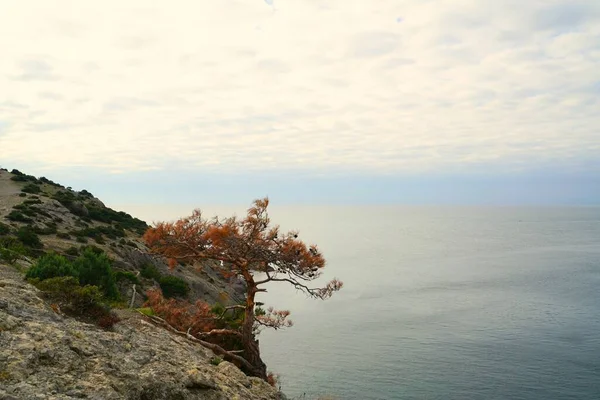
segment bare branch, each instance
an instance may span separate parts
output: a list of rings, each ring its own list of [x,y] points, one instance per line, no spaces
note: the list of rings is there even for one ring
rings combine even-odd
[[[199,344],[209,349],[218,354],[230,359],[237,361],[242,364],[251,371],[255,371],[255,368],[245,359],[230,351],[228,351],[217,345],[212,343],[201,340],[188,333],[177,330],[160,317],[154,316],[148,316],[140,312],[140,314],[147,318],[151,321],[166,328],[172,332],[178,335],[186,338],[191,341]]]

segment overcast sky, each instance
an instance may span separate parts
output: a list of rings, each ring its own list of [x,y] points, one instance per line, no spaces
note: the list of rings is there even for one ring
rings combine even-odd
[[[247,202],[266,193],[283,201],[414,202],[600,203],[600,1],[554,0],[338,0],[209,0],[156,2],[148,1],[31,1],[3,1],[0,16],[0,165],[46,176],[68,185],[81,185],[114,202],[147,201]]]

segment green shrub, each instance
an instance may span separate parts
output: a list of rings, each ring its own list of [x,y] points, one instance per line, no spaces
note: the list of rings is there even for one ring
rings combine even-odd
[[[29,280],[44,293],[44,296],[54,302],[53,305],[58,306],[61,310],[69,315],[81,318],[95,323],[104,328],[109,328],[119,321],[117,317],[104,302],[102,293],[97,286],[86,285],[82,287],[74,277],[57,277],[41,281],[37,279]]]
[[[13,210],[17,210],[23,214],[27,216],[33,217],[34,216],[37,214],[36,210],[28,207],[29,206],[22,204],[20,204],[13,207]]]
[[[147,230],[148,226],[145,222],[133,217],[125,212],[118,212],[112,209],[105,207],[101,207],[95,204],[89,204],[88,202],[87,206],[89,213],[89,217],[94,220],[107,223],[116,223],[119,229],[127,229],[142,234]]]
[[[40,177],[39,180],[40,182],[48,184],[54,186],[58,187],[62,187],[61,185],[54,182],[49,179],[48,179],[44,177]]]
[[[78,236],[77,238],[76,236],[76,241],[80,243],[87,243],[88,241],[88,239],[84,237]]]
[[[71,237],[68,233],[64,232],[59,232],[55,235],[58,235],[56,236],[62,239],[70,239]]]
[[[185,297],[188,293],[190,289],[188,284],[182,279],[175,276],[169,276],[164,276],[159,279],[159,284],[164,296],[168,298],[177,297]]]
[[[211,308],[211,312],[215,315],[220,316],[216,324],[218,328],[225,328],[236,329],[241,327],[243,323],[244,319],[244,308],[236,308],[227,310],[223,304],[219,303],[215,303]]]
[[[18,196],[21,197],[27,197],[27,194],[25,193],[20,192]]]
[[[55,223],[51,222],[46,224],[46,226],[42,228],[37,226],[33,228],[34,232],[38,234],[43,235],[56,234],[57,232],[57,227]]]
[[[135,284],[139,284],[140,282],[137,276],[133,273],[129,271],[116,271],[115,273],[115,277],[116,281],[120,281],[127,280]]]
[[[42,281],[53,278],[70,276],[75,278],[78,277],[78,271],[65,257],[54,253],[49,253],[39,258],[37,262],[27,271],[26,278],[30,279],[34,279],[36,278]]]
[[[79,274],[79,280],[81,285],[92,285],[100,287],[100,288],[108,299],[118,299],[119,295],[110,261],[104,253],[100,254],[87,247],[78,258],[74,261],[74,265]]]
[[[79,248],[75,247],[76,246],[72,246],[65,250],[65,254],[73,256],[78,256],[79,254]]]
[[[21,191],[21,192],[26,193],[36,194],[41,192],[41,188],[37,185],[33,183],[28,183]]]
[[[5,235],[9,233],[10,233],[11,229],[10,226],[0,222],[0,235]]]
[[[26,246],[33,248],[42,248],[43,245],[38,235],[34,231],[31,227],[27,226],[18,229],[17,236],[18,240]]]
[[[97,255],[101,255],[105,254],[104,250],[94,245],[88,245],[80,249],[83,251],[88,250],[93,252]]]
[[[94,196],[88,191],[84,189],[79,192],[79,194],[80,196],[86,198],[93,198]]]
[[[161,279],[162,275],[158,269],[153,265],[149,263],[145,264],[144,264],[140,272],[141,276],[148,279],[153,279],[158,282]]]
[[[217,366],[224,360],[220,357],[218,356],[214,356],[210,359],[210,363],[213,365]]]
[[[117,239],[117,237],[124,237],[125,233],[123,229],[118,228],[110,226],[100,226],[98,227],[86,228],[76,231],[71,232],[76,236],[86,236],[92,238],[96,238],[101,237],[104,235],[111,239]]]
[[[42,202],[37,196],[33,196],[30,198],[25,200],[22,204],[27,205],[31,205],[42,204]]]
[[[26,255],[27,251],[23,244],[16,239],[12,237],[2,237],[0,240],[0,259],[1,259],[10,264],[12,264],[18,260],[22,256]]]
[[[32,222],[32,219],[24,215],[20,211],[14,210],[13,210],[5,217],[8,219],[12,221],[19,222],[23,222],[27,223]]]
[[[28,175],[21,172],[19,170],[13,169],[11,172],[14,176],[10,178],[11,180],[21,182],[32,182],[36,183],[39,181],[34,176]]]

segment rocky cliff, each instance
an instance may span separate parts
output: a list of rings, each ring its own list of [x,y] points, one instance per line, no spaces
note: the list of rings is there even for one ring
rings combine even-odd
[[[189,400],[196,399],[280,399],[276,390],[261,379],[246,377],[236,366],[224,361],[215,366],[212,352],[147,322],[141,314],[130,310],[118,310],[121,320],[110,331],[63,316],[56,312],[44,301],[36,288],[23,281],[22,275],[9,266],[0,264],[0,400],[71,399],[82,398],[102,400],[115,399],[148,400],[171,399]]]
[[[150,323],[146,317],[134,309],[143,305],[145,290],[160,286],[160,276],[173,276],[184,280],[190,289],[183,297],[190,301],[201,299],[209,303],[236,303],[244,292],[244,286],[237,282],[225,280],[208,265],[202,265],[202,270],[183,265],[170,270],[164,261],[148,254],[140,236],[147,227],[145,223],[125,213],[112,210],[86,190],[75,191],[46,179],[0,169],[0,399],[138,399],[142,400],[175,399],[276,399],[284,397],[263,380],[247,377],[234,365],[216,358],[211,351]],[[73,259],[86,247],[92,245],[109,256],[115,273],[131,278],[118,281],[121,301],[113,311],[118,314],[119,322],[107,329],[66,316],[56,304],[51,304],[36,287],[26,282],[23,275],[39,256],[49,252],[54,252]],[[136,293],[133,308],[129,308],[134,288]],[[144,275],[143,271],[149,268],[153,273]]]

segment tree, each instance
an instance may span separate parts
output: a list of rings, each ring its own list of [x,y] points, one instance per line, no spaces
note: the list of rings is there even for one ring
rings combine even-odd
[[[246,284],[246,296],[244,304],[227,307],[225,311],[243,308],[244,314],[243,323],[239,329],[226,329],[214,330],[204,335],[234,335],[239,337],[243,346],[243,357],[247,362],[243,364],[249,374],[267,379],[266,367],[260,357],[260,352],[255,335],[258,327],[263,326],[277,329],[291,325],[288,311],[277,311],[271,308],[266,311],[257,306],[255,299],[257,293],[266,292],[265,285],[272,282],[281,282],[288,283],[313,298],[326,299],[342,287],[342,282],[336,279],[319,288],[310,287],[309,282],[318,278],[325,265],[325,259],[315,245],[308,246],[298,238],[298,232],[294,231],[281,234],[279,226],[270,226],[270,219],[267,210],[269,203],[268,197],[254,201],[245,218],[232,217],[224,219],[217,218],[204,219],[200,210],[195,210],[192,215],[174,222],[160,222],[146,232],[143,237],[151,252],[167,257],[172,268],[179,262],[191,264],[198,261],[212,260],[217,262],[219,271],[227,278],[240,277]],[[236,353],[229,352],[229,356],[235,360]]]

